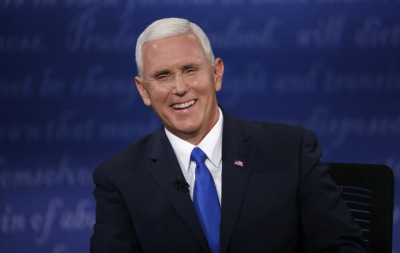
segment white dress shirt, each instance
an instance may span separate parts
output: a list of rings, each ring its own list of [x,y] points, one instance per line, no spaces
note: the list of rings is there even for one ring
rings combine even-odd
[[[222,172],[222,139],[223,119],[223,115],[221,109],[219,109],[219,117],[217,122],[211,130],[197,146],[206,154],[206,159],[205,163],[209,170],[214,180],[220,204],[221,204]],[[193,193],[195,178],[195,171],[196,163],[190,160],[191,152],[196,146],[174,135],[166,129],[164,128],[167,136],[172,146],[186,181],[190,187],[190,195],[193,200]]]

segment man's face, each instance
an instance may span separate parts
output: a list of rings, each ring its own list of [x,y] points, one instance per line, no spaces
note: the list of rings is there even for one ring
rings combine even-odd
[[[219,115],[216,93],[221,87],[224,66],[221,59],[217,58],[212,66],[209,61],[197,37],[191,33],[149,42],[143,44],[143,78],[135,77],[135,81],[140,94],[145,104],[152,107],[155,112],[160,118],[166,128],[175,135],[196,145],[198,144],[217,122]]]

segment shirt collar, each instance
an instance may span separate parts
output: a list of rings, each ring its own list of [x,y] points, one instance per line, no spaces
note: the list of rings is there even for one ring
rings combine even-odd
[[[219,168],[221,164],[222,150],[222,139],[223,119],[223,115],[221,110],[219,107],[219,117],[217,122],[207,135],[203,139],[198,145],[199,149],[200,147],[206,155],[209,160],[215,167]],[[176,136],[164,128],[166,134],[169,140],[178,159],[178,161],[184,173],[188,173],[189,167],[191,162],[190,157],[192,151],[196,146]]]

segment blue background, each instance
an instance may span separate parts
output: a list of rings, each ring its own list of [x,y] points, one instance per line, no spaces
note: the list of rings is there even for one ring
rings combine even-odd
[[[91,175],[93,168],[106,158],[120,151],[143,135],[160,127],[160,122],[150,108],[144,106],[133,83],[136,70],[134,59],[134,46],[141,31],[155,19],[173,16],[188,18],[202,27],[209,36],[216,56],[221,57],[226,65],[222,91],[218,94],[220,104],[236,116],[253,120],[264,120],[293,123],[312,129],[317,135],[324,154],[323,161],[387,164],[393,169],[396,179],[393,252],[400,252],[400,197],[400,0],[139,0],[135,1],[121,0],[0,0],[0,252],[29,252],[76,253],[88,251],[94,216],[95,203],[92,194],[93,186]]]

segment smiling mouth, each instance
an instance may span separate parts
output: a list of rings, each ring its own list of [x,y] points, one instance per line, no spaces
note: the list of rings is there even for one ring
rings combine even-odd
[[[174,109],[178,110],[185,109],[193,105],[198,101],[196,100],[190,100],[190,101],[183,103],[177,104],[173,104],[171,107]]]

